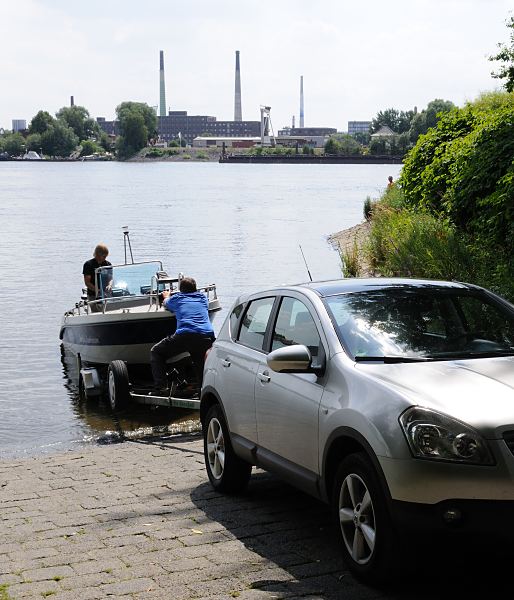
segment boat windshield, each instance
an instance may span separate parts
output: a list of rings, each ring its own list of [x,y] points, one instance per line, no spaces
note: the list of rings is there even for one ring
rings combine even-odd
[[[150,262],[138,263],[117,266],[101,267],[96,270],[98,297],[100,299],[120,298],[130,296],[141,296],[148,295],[152,290],[152,279],[158,271],[162,271],[162,264],[159,260]]]

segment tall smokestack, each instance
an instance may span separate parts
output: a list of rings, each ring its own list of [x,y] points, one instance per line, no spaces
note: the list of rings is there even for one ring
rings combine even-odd
[[[302,128],[304,127],[304,101],[303,80],[303,76],[302,74],[300,81],[300,110],[299,123],[299,127]]]
[[[160,52],[160,99],[159,116],[166,116],[166,107],[165,88],[164,65],[164,54],[162,50]]]
[[[73,94],[70,98],[70,106],[73,107],[74,105],[74,98]]]
[[[235,84],[234,109],[234,121],[242,121],[242,115],[241,92],[240,69],[240,52],[236,50]]]

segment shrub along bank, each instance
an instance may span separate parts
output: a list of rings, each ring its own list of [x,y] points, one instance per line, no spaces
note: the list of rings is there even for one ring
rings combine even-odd
[[[514,302],[514,93],[497,92],[485,95],[461,108],[457,108],[442,117],[436,126],[421,137],[406,159],[398,187],[387,190],[382,199],[373,206],[371,231],[368,249],[370,263],[378,274],[462,280],[488,287]]]

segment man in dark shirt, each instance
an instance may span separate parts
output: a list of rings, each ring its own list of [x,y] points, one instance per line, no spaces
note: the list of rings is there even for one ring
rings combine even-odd
[[[84,263],[83,268],[84,284],[86,284],[88,300],[93,301],[97,299],[98,293],[95,277],[95,272],[98,267],[111,266],[110,262],[106,260],[109,253],[108,247],[104,244],[98,244],[94,250],[94,257]]]
[[[175,314],[177,323],[175,333],[165,338],[151,348],[151,363],[156,393],[160,395],[168,393],[166,377],[166,360],[171,357],[182,352],[189,352],[194,366],[199,386],[202,382],[205,353],[211,347],[214,340],[214,332],[209,318],[208,307],[208,299],[204,293],[198,291],[195,280],[189,277],[185,277],[180,280],[178,293],[163,292],[164,300],[164,307]]]

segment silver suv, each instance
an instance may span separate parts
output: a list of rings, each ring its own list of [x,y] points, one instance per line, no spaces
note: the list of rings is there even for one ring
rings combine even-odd
[[[512,532],[514,523],[514,306],[490,292],[468,284],[404,279],[350,279],[282,287],[238,298],[206,360],[201,405],[206,468],[212,486],[220,492],[237,493],[247,485],[253,464],[274,472],[302,490],[332,504],[342,538],[344,559],[355,575],[373,582],[387,579],[398,553],[400,536],[413,529]]]

